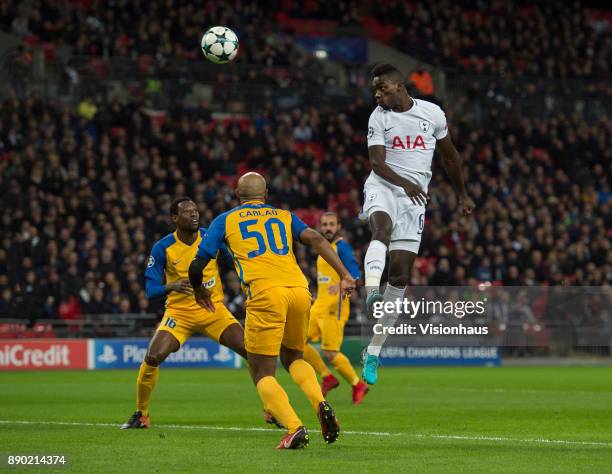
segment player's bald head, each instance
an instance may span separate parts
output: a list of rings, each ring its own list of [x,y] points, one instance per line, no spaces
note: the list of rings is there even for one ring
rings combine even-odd
[[[258,200],[265,201],[267,193],[267,184],[264,177],[260,174],[255,172],[247,172],[239,178],[236,190],[237,195],[240,201]]]

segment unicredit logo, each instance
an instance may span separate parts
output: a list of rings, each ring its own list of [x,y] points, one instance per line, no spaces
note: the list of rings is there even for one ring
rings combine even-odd
[[[32,348],[26,348],[21,344],[17,344],[10,346],[6,346],[0,349],[0,367],[25,367],[29,366],[38,367],[56,367],[61,366],[70,367],[70,362],[69,355],[70,351],[68,347],[60,344],[52,345],[47,350]]]

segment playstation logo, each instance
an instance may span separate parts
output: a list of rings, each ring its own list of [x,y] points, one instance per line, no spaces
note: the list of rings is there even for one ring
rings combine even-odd
[[[219,352],[213,356],[213,360],[220,362],[226,362],[233,359],[234,357],[230,350],[227,347],[223,346],[219,346]]]
[[[107,364],[111,364],[115,362],[118,359],[116,355],[112,346],[104,344],[103,349],[103,353],[97,357],[99,362]]]

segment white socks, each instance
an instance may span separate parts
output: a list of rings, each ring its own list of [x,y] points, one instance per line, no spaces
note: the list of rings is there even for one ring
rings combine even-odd
[[[384,333],[385,334],[374,334],[367,349],[367,353],[372,355],[379,356],[381,349],[387,338],[388,334]],[[383,297],[384,297],[384,302],[393,302],[403,299],[406,287],[398,288],[387,284]],[[394,326],[398,318],[397,310],[392,312],[388,313],[378,320],[385,328]]]
[[[380,283],[385,266],[386,258],[387,246],[379,240],[372,240],[366,252],[364,260],[365,280],[366,291],[369,293],[373,289],[380,290]]]

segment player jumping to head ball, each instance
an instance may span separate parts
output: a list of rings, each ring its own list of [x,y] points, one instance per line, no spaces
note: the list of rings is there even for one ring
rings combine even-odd
[[[404,79],[400,71],[391,64],[380,64],[372,70],[372,87],[377,104],[369,119],[367,139],[372,172],[365,183],[363,212],[367,214],[372,234],[372,238],[364,259],[365,281],[367,296],[366,305],[370,315],[376,303],[399,300],[403,298],[419,248],[425,220],[425,209],[428,199],[428,185],[432,176],[431,163],[435,149],[439,152],[446,172],[460,195],[460,207],[463,215],[470,215],[476,205],[467,193],[462,174],[462,160],[449,135],[445,114],[440,107],[430,102],[410,97],[404,84]],[[377,380],[378,358],[387,334],[373,335],[364,355],[362,376],[368,384],[375,384]],[[385,267],[387,250],[389,254],[388,282],[384,294],[380,294],[380,281]],[[381,322],[385,327],[394,326],[398,313],[386,313]]]

